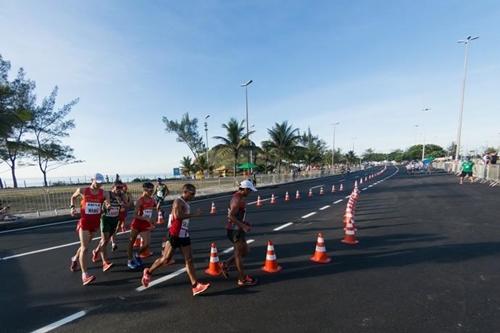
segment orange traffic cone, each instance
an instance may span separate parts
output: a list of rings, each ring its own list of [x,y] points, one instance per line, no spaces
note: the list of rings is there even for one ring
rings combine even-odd
[[[280,271],[281,271],[282,267],[278,265],[276,258],[275,252],[274,251],[274,247],[271,241],[269,239],[267,247],[266,259],[263,268],[262,266],[262,270],[268,273],[276,273]]]
[[[212,202],[211,207],[210,213],[211,215],[215,215],[216,213],[216,207],[214,202]]]
[[[257,198],[256,207],[261,207],[263,205],[261,199],[259,195]]]
[[[288,191],[287,191],[285,195],[285,199],[283,200],[288,201],[290,200],[290,199]]]
[[[220,266],[217,250],[216,245],[217,244],[213,243],[211,245],[209,266],[205,271],[206,275],[216,276],[220,275],[222,273],[221,264]]]
[[[312,188],[310,188],[308,193],[308,197],[312,197],[313,195]]]
[[[327,255],[323,237],[321,233],[318,233],[316,246],[315,251],[313,255],[310,259],[312,261],[319,263],[329,263],[331,260]]]
[[[140,248],[142,243],[142,239],[140,235],[138,236],[137,237],[133,245],[133,248]]]
[[[165,222],[162,211],[160,209],[158,212],[158,218],[156,224],[159,225],[164,224]]]
[[[296,192],[295,200],[296,198],[297,200],[300,199],[300,193],[298,189]]]
[[[332,185],[332,189],[331,192],[334,193],[335,193],[335,185]]]
[[[353,224],[349,221],[344,229],[345,231],[345,235],[343,240],[341,240],[341,242],[352,245],[354,245],[358,243],[358,240],[356,240],[355,233],[355,229]]]
[[[274,194],[272,194],[270,202],[270,204],[276,204],[276,199]]]
[[[340,184],[339,191],[343,191],[343,184]]]
[[[320,189],[320,193],[318,194],[323,195],[324,195],[324,190],[323,185]]]

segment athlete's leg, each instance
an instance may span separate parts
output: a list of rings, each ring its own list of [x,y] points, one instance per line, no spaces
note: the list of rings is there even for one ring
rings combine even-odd
[[[237,270],[239,274],[238,276],[239,280],[244,280],[245,276],[243,264],[243,257],[247,255],[248,250],[248,246],[245,240],[243,239],[238,239],[234,244],[234,253],[235,251],[234,259],[236,266]]]
[[[151,267],[148,270],[149,274],[152,274],[155,270],[164,265],[168,264],[172,259],[174,252],[174,250],[172,246],[169,241],[167,241],[163,250],[161,257],[155,260]]]
[[[86,273],[87,271],[87,267],[85,257],[87,255],[88,251],[88,247],[92,238],[92,232],[80,228],[79,230],[80,246],[79,257],[79,261],[82,273]]]
[[[131,229],[130,233],[129,242],[128,246],[127,251],[128,260],[131,261],[133,257],[133,245],[139,233],[139,231],[134,229]]]
[[[196,285],[197,281],[196,274],[192,259],[192,254],[191,245],[187,245],[189,246],[181,246],[180,248],[185,260],[186,267],[188,276],[189,276],[190,281],[192,286]]]

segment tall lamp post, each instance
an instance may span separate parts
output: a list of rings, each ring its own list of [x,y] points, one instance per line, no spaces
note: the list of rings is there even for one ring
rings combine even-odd
[[[205,118],[204,126],[206,137],[206,153],[207,171],[207,177],[209,173],[209,151],[208,134],[208,125],[207,120],[210,116],[211,115],[206,115]]]
[[[245,92],[246,110],[246,132],[247,140],[249,140],[249,129],[248,110],[248,87],[253,81],[254,80],[250,80],[240,86],[245,88]],[[248,164],[252,163],[253,156],[251,148],[248,159]]]
[[[340,124],[340,122],[336,122],[332,124],[333,126],[333,133],[332,150],[332,170],[334,170],[334,164],[335,146],[335,136],[336,126]]]
[[[425,133],[423,130],[423,136],[422,153],[422,162],[424,161],[425,155]],[[424,108],[422,111],[426,113],[432,109],[429,108]]]
[[[474,37],[468,35],[465,40],[459,40],[458,43],[462,43],[465,47],[464,66],[464,74],[462,86],[461,103],[457,133],[457,144],[455,156],[455,160],[458,161],[460,153],[461,137],[462,123],[464,103],[465,87],[466,83],[467,71],[468,49],[470,42],[479,38],[478,36]]]

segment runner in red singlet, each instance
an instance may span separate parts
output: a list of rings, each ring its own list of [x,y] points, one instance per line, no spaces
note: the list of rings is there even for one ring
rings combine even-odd
[[[152,196],[154,188],[153,184],[149,182],[143,183],[143,193],[136,203],[135,208],[134,219],[132,219],[130,236],[127,253],[128,255],[128,259],[127,266],[133,270],[137,269],[143,266],[142,260],[139,256],[140,253],[148,248],[150,243],[150,232],[153,226],[152,221],[153,212],[157,204],[155,200]],[[133,257],[133,245],[136,239],[140,233],[143,240],[143,244],[137,253]]]
[[[78,188],[72,196],[70,201],[71,215],[74,216],[78,213],[75,205],[75,201],[78,197],[82,197],[80,205],[80,218],[77,226],[80,242],[80,246],[75,255],[71,259],[70,271],[76,271],[78,268],[78,261],[79,261],[82,273],[82,281],[83,285],[87,285],[95,280],[95,276],[87,274],[86,256],[88,252],[88,248],[94,233],[98,230],[100,225],[101,209],[102,205],[105,200],[109,200],[109,194],[104,192],[101,186],[104,182],[104,178],[102,174],[96,173],[90,186],[86,188]]]
[[[234,255],[221,264],[223,275],[227,278],[228,274],[227,271],[230,266],[235,264],[238,271],[238,286],[252,286],[257,284],[257,279],[245,274],[243,264],[243,258],[248,254],[248,247],[245,236],[251,229],[251,225],[245,220],[246,214],[246,204],[245,200],[251,191],[258,191],[250,180],[245,180],[240,183],[238,191],[233,194],[228,211],[228,219],[226,227],[228,239],[234,244]]]
[[[166,244],[161,257],[156,260],[150,268],[145,268],[143,272],[143,276],[141,281],[144,287],[148,286],[151,280],[151,276],[155,270],[162,266],[171,263],[175,248],[180,248],[185,260],[187,272],[191,283],[193,296],[197,295],[207,290],[210,285],[209,283],[203,283],[198,281],[193,263],[192,256],[191,242],[189,232],[189,226],[190,218],[200,216],[201,214],[199,208],[195,214],[191,213],[189,202],[194,198],[197,189],[191,184],[184,184],[182,196],[174,200],[171,213],[172,215],[171,225],[169,229],[169,239]]]

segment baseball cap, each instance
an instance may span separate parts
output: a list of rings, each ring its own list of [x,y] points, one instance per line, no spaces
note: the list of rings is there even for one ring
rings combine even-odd
[[[93,178],[95,181],[95,182],[99,184],[104,183],[105,179],[104,181],[104,176],[102,174],[98,173],[96,173]]]
[[[257,191],[257,190],[252,182],[248,180],[244,180],[239,184],[239,188],[248,188],[252,191]]]

